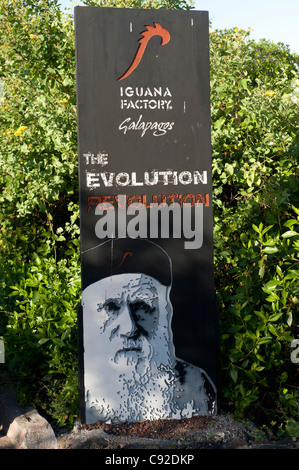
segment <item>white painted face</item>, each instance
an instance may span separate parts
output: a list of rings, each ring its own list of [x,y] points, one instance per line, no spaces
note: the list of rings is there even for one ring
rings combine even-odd
[[[171,328],[172,309],[169,299],[169,287],[164,286],[152,277],[141,274],[133,274],[129,273],[117,275],[103,279],[93,284],[84,290],[82,297],[84,321],[84,337],[85,363],[90,360],[95,364],[103,363],[104,357],[106,365],[115,368],[137,367],[141,369],[150,367],[150,361],[154,361],[156,365],[163,364],[165,366],[174,361],[174,351]]]
[[[172,307],[169,298],[170,287],[166,287],[150,276],[129,273],[112,276],[96,282],[85,289],[82,294],[84,347],[84,381],[87,424],[92,423],[99,419],[106,422],[115,421],[138,421],[146,419],[175,418],[190,416],[195,411],[193,389],[199,379],[198,373],[190,376],[197,379],[188,384],[188,395],[184,403],[178,403],[177,399],[182,395],[183,389],[177,381],[176,366],[177,360],[174,347],[171,327]],[[195,395],[198,409],[203,409],[205,396],[197,391]],[[201,399],[200,408],[198,404]]]

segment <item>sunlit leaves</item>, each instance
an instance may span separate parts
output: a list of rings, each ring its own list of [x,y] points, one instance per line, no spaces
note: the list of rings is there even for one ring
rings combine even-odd
[[[287,47],[281,44],[277,45],[264,41],[257,43],[251,40],[249,32],[235,28],[231,30],[211,32],[211,100],[212,122],[214,230],[215,252],[215,280],[220,306],[221,345],[225,402],[232,404],[239,416],[260,414],[260,407],[264,402],[272,407],[271,413],[263,415],[263,419],[285,419],[298,413],[298,394],[296,406],[296,369],[290,360],[290,341],[299,335],[297,315],[299,294],[298,281],[299,246],[298,209],[299,204],[298,165],[298,124],[299,110],[295,94],[298,56],[291,54]],[[282,384],[286,379],[291,386],[291,393],[284,395],[283,401],[285,408],[281,413]]]

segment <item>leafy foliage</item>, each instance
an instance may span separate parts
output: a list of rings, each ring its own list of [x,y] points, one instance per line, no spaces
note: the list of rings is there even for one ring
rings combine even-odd
[[[1,40],[1,75],[5,95],[0,109],[1,119],[0,183],[1,227],[0,254],[1,260],[0,274],[1,290],[0,335],[3,335],[8,371],[11,380],[15,381],[24,397],[38,407],[43,407],[61,422],[72,421],[77,411],[77,339],[76,310],[79,300],[80,289],[77,166],[76,109],[73,21],[58,10],[57,1],[41,0],[37,1],[11,1],[1,4],[0,16]],[[56,408],[65,411],[57,416]]]
[[[290,361],[290,342],[298,336],[298,275],[299,222],[298,163],[298,79],[296,80],[298,57],[290,54],[288,48],[279,43],[278,47],[263,41],[258,44],[250,40],[249,33],[236,28],[229,31],[211,31],[211,88],[214,201],[215,269],[217,292],[220,304],[221,348],[221,359],[223,367],[223,400],[226,405],[232,405],[239,416],[247,416],[279,427],[283,421],[298,415],[298,366]]]
[[[239,415],[293,433],[298,413],[298,365],[290,361],[290,342],[298,336],[298,249],[299,245],[298,174],[298,58],[285,45],[251,40],[250,33],[236,29],[210,33],[214,227],[216,288],[220,310],[222,385],[223,405]],[[60,11],[57,0],[8,0],[0,3],[0,130],[1,138],[0,161],[0,336],[5,342],[6,363],[1,369],[18,390],[20,397],[41,409],[60,424],[72,424],[78,413],[77,366],[77,308],[80,296],[79,222],[77,175],[77,141],[73,18]],[[88,1],[88,5],[164,8],[190,8],[186,1]]]
[[[191,9],[194,2],[187,0],[82,0],[83,4],[87,6],[113,7],[124,8],[133,8],[156,9],[166,9],[171,10],[180,9]]]

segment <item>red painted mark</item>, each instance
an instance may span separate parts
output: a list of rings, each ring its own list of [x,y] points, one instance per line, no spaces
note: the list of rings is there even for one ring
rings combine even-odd
[[[164,28],[159,24],[154,22],[154,26],[145,26],[146,30],[141,33],[142,38],[138,40],[139,44],[138,48],[132,63],[128,69],[117,81],[122,80],[130,75],[140,62],[142,58],[149,40],[154,36],[161,36],[161,44],[159,45],[164,45],[168,43],[170,39],[170,33]]]
[[[124,253],[121,261],[115,269],[118,269],[123,263],[126,257],[127,256],[131,256],[129,257],[133,256],[133,253],[129,251],[128,251],[124,252]]]

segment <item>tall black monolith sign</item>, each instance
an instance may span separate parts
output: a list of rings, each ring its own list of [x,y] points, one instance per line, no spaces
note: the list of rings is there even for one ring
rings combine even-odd
[[[217,408],[217,327],[213,275],[213,242],[209,75],[208,12],[193,11],[139,10],[91,7],[75,7],[79,163],[82,285],[82,307],[80,311],[80,363],[82,420],[86,423],[173,418],[182,418],[215,413]]]

